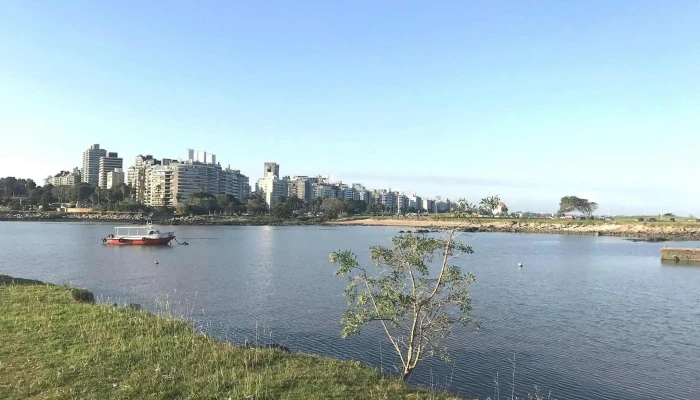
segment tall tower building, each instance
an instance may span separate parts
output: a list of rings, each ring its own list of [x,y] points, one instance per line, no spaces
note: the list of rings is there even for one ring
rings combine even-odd
[[[98,187],[107,189],[107,174],[117,169],[123,169],[123,159],[118,157],[118,153],[114,152],[108,152],[106,156],[99,158],[99,172]]]
[[[264,178],[279,178],[279,164],[272,162],[268,162],[264,163]]]
[[[106,149],[100,149],[99,144],[92,144],[90,148],[83,153],[83,167],[81,177],[81,182],[96,186],[99,184],[100,170],[99,172],[100,159],[106,155]]]

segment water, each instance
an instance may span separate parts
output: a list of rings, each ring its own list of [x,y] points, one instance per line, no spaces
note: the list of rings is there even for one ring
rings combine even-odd
[[[474,316],[485,326],[479,333],[467,328],[458,330],[449,346],[453,365],[435,359],[420,366],[410,381],[417,384],[440,387],[458,395],[486,397],[494,395],[497,373],[501,398],[510,397],[513,368],[509,360],[515,355],[515,388],[521,395],[534,392],[534,386],[558,399],[700,399],[700,267],[660,264],[658,243],[632,243],[615,238],[547,235],[481,234],[461,237],[477,251],[458,260],[458,264],[478,277],[472,289]],[[378,329],[367,329],[360,336],[341,340],[339,318],[345,307],[345,279],[333,276],[334,266],[328,262],[329,252],[351,248],[367,261],[367,246],[388,243],[388,238],[398,232],[396,228],[352,227],[176,227],[178,238],[189,242],[191,246],[149,247],[107,247],[99,242],[113,227],[105,224],[0,222],[0,273],[89,288],[106,302],[136,302],[156,308],[155,299],[166,299],[173,311],[187,316],[200,329],[236,343],[250,341],[283,343],[296,351],[360,360],[389,372],[396,361]],[[697,247],[700,243],[685,243],[676,245]]]

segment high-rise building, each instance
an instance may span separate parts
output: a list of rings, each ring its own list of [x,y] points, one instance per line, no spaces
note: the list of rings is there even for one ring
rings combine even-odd
[[[187,149],[187,158],[183,161],[164,159],[160,162],[150,159],[141,160],[142,167],[133,166],[136,171],[142,169],[145,177],[143,183],[144,203],[151,206],[174,206],[190,199],[191,194],[199,191],[215,195],[231,195],[242,202],[250,193],[250,187],[248,177],[229,167],[223,169],[215,160],[215,155]]]
[[[100,148],[99,144],[92,144],[90,148],[83,153],[83,163],[81,176],[81,180],[83,183],[87,183],[94,186],[98,186],[100,174],[99,167],[100,169],[100,159],[106,155],[106,150]]]
[[[150,204],[150,183],[149,172],[152,167],[156,165],[161,165],[161,161],[157,160],[151,155],[138,155],[135,159],[134,165],[128,168],[127,177],[127,182],[132,188],[133,195],[136,201],[142,204]]]
[[[307,180],[298,179],[298,176],[288,182],[288,197],[296,197],[304,201],[310,200],[310,196],[309,194],[311,185],[309,181]]]
[[[270,209],[274,207],[277,202],[280,198],[289,196],[289,179],[279,179],[279,164],[272,162],[266,162],[264,165],[264,177],[257,180],[256,187],[256,191],[262,195]]]
[[[264,165],[264,173],[263,178],[273,177],[275,178],[279,178],[279,164],[272,162],[265,162]]]
[[[98,186],[101,188],[107,188],[107,174],[112,171],[123,168],[123,161],[116,152],[107,152],[105,156],[101,157],[99,161],[99,173]]]
[[[420,211],[423,207],[423,202],[422,198],[418,196],[415,193],[408,197],[408,208],[412,208],[416,210],[416,211]]]
[[[115,168],[114,170],[107,173],[106,184],[106,189],[111,189],[117,185],[125,183],[125,174],[121,168]]]
[[[423,200],[422,198],[422,208],[427,211],[427,212],[432,214],[437,213],[436,202],[435,200],[431,199],[424,198]]]
[[[371,194],[370,193],[362,184],[356,183],[352,185],[352,186],[354,190],[357,195],[357,200],[359,200],[363,201],[367,203],[370,203],[371,198]]]

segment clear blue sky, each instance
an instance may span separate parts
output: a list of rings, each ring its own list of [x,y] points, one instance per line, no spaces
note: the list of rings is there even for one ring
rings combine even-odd
[[[322,174],[375,188],[389,187],[428,196],[466,197],[472,201],[497,192],[512,210],[554,211],[562,195],[588,196],[601,204],[601,211],[700,213],[700,21],[700,1],[688,1],[342,1],[63,1],[0,0],[0,176],[41,177],[80,165],[82,151],[94,142],[123,156],[127,167],[140,152],[160,157],[184,157],[186,147],[215,152],[220,163],[241,169],[253,181],[262,175],[263,161],[277,161],[283,175]]]

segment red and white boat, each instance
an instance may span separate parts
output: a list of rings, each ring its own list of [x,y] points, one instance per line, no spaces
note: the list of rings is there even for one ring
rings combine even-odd
[[[152,226],[152,225],[149,221],[146,226],[115,227],[115,233],[108,236],[102,239],[104,244],[113,245],[165,245],[169,244],[171,240],[175,239],[174,232],[162,232]]]

